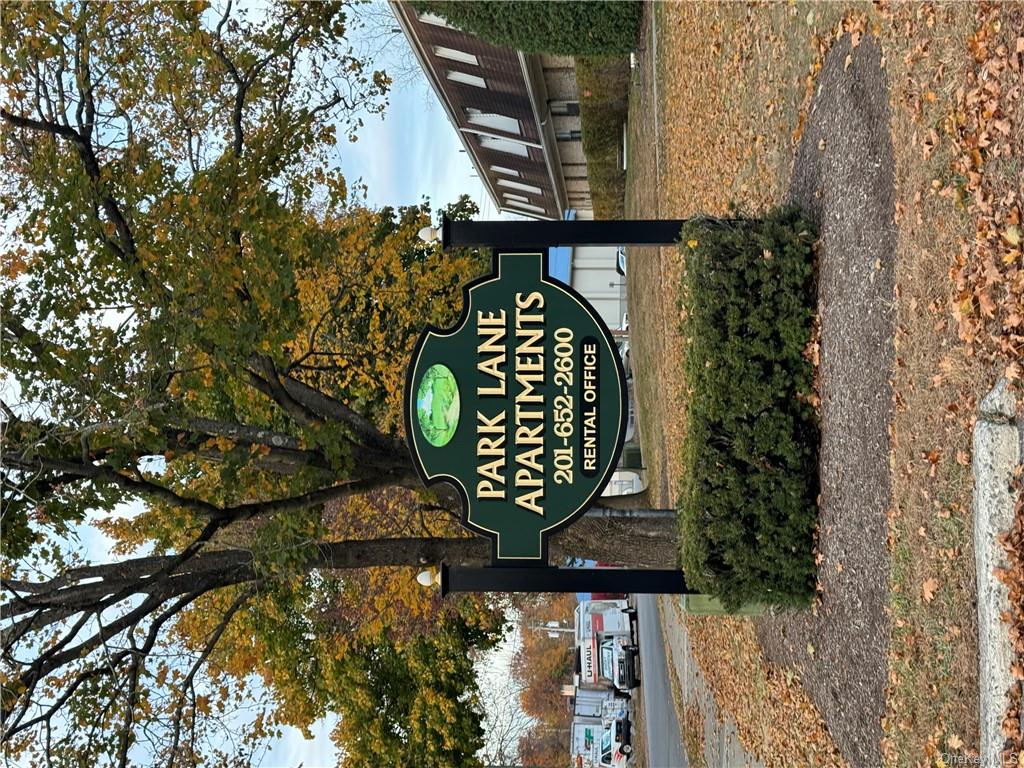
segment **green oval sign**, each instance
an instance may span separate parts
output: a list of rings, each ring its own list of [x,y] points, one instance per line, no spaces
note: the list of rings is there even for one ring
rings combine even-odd
[[[434,364],[424,373],[417,392],[416,405],[418,425],[425,439],[434,447],[441,447],[450,442],[457,428],[460,414],[460,403],[458,386],[452,371],[443,364]]]
[[[427,485],[447,480],[459,490],[463,503],[463,526],[493,539],[495,561],[547,561],[547,536],[580,516],[604,488],[618,460],[625,434],[626,392],[624,374],[610,334],[591,305],[570,287],[546,276],[546,255],[539,253],[503,253],[496,257],[493,274],[465,286],[463,315],[452,329],[427,328],[418,340],[409,369],[406,391],[406,432],[415,464]]]

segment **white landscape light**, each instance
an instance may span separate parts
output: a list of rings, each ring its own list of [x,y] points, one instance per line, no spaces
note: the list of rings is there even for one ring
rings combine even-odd
[[[435,242],[439,240],[439,234],[438,229],[432,226],[425,226],[419,230],[418,237],[423,241],[427,243]]]
[[[420,585],[427,588],[440,585],[440,574],[436,569],[430,568],[422,571],[417,575],[416,580]]]

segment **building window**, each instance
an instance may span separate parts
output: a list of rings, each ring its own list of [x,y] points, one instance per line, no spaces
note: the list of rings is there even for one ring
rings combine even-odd
[[[472,54],[463,51],[442,46],[433,46],[433,51],[437,56],[462,63],[477,66],[479,64],[476,56]]]
[[[541,214],[546,213],[546,209],[532,204],[519,202],[517,201],[511,200],[507,202],[508,206]]]
[[[503,179],[499,179],[496,185],[503,187],[531,193],[538,195],[543,195],[543,190],[539,187],[514,181]]]
[[[477,138],[482,149],[489,149],[521,157],[529,157],[528,149],[525,145],[511,140],[481,135]]]
[[[491,165],[489,169],[493,172],[511,176],[516,177],[520,177],[520,172],[516,170],[497,165]]]
[[[552,116],[577,116],[580,114],[579,101],[555,100],[549,101],[549,109]]]
[[[518,120],[504,115],[493,113],[486,113],[478,109],[470,107],[464,107],[465,114],[469,123],[493,130],[520,135],[520,124]]]
[[[418,18],[421,22],[432,25],[451,29],[455,29],[442,17],[433,13],[428,12],[418,13]]]
[[[581,141],[581,131],[577,130],[564,130],[556,132],[556,140],[561,141]]]
[[[449,70],[446,78],[454,82],[475,86],[479,88],[487,88],[486,80],[478,76],[458,71]]]
[[[520,195],[509,193],[503,193],[504,198],[509,201],[513,201],[513,200],[522,202],[529,203],[529,198]]]

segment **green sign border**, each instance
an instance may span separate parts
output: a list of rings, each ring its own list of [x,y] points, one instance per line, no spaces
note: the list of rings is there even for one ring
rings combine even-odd
[[[490,273],[462,285],[462,313],[447,330],[431,324],[426,325],[417,340],[407,368],[404,398],[404,418],[407,444],[416,471],[424,485],[429,487],[446,481],[458,491],[462,505],[460,524],[467,530],[491,539],[491,564],[531,566],[549,565],[548,552],[549,536],[577,521],[601,494],[619,463],[624,445],[628,416],[628,388],[625,374],[614,338],[603,320],[587,299],[570,285],[549,276],[549,251],[531,250],[493,249]],[[469,520],[470,499],[461,481],[453,475],[441,474],[428,477],[419,455],[413,435],[416,424],[416,394],[414,378],[422,348],[430,336],[444,337],[456,334],[470,319],[471,291],[478,286],[501,279],[499,257],[503,256],[542,256],[540,281],[565,292],[578,302],[591,317],[609,345],[619,385],[620,418],[610,461],[602,476],[596,483],[593,491],[572,514],[540,532],[540,556],[536,558],[498,558],[498,540],[500,532],[480,527]]]

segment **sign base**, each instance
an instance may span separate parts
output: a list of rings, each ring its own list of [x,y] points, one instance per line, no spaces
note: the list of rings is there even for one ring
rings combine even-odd
[[[441,563],[441,588],[442,596],[452,592],[548,592],[554,593],[599,592],[646,594],[697,594],[687,587],[682,571],[673,570],[601,568],[515,567],[471,567],[451,566]]]

